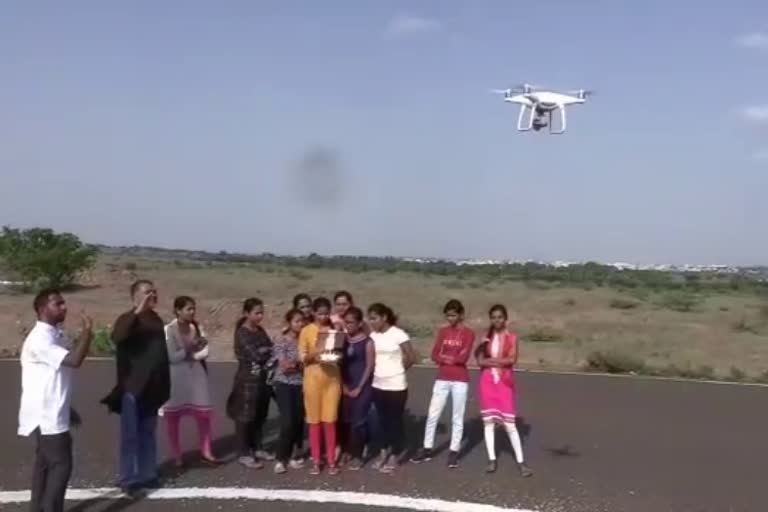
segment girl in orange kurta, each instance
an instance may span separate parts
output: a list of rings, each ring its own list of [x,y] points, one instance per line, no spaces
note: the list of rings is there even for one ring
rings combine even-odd
[[[299,338],[299,351],[304,367],[304,398],[306,422],[309,426],[310,449],[313,461],[312,474],[319,474],[323,433],[325,440],[326,455],[329,474],[338,474],[336,462],[336,426],[341,395],[341,373],[337,362],[323,362],[320,356],[326,349],[328,336],[334,336],[334,348],[338,350],[343,342],[341,333],[335,333],[330,320],[331,303],[327,298],[314,299],[313,306],[314,321],[302,329]]]

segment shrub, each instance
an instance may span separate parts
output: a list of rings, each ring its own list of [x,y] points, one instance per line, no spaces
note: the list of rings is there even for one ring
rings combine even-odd
[[[115,348],[111,339],[111,331],[109,327],[102,327],[96,329],[94,333],[94,337],[91,344],[90,352],[92,355],[99,356],[111,355],[115,353]]]
[[[689,293],[681,292],[676,292],[664,295],[660,303],[661,306],[668,309],[679,312],[691,312],[701,301],[700,297]]]
[[[635,373],[642,373],[646,368],[645,362],[632,355],[615,351],[601,352],[603,351],[595,351],[590,354],[587,359],[586,366],[586,371],[601,372],[614,374]]]
[[[306,281],[311,279],[312,275],[307,273],[300,270],[292,269],[289,273],[290,276],[300,281]]]
[[[576,300],[572,298],[567,298],[563,302],[565,306],[572,307],[576,305]]]
[[[459,289],[463,289],[465,288],[465,284],[459,280],[450,280],[452,281],[447,281],[443,283],[443,286],[448,289],[453,290]]]
[[[741,317],[740,319],[732,324],[732,327],[735,332],[746,332],[754,334],[758,334],[758,329],[753,325],[749,323],[745,317]]]
[[[714,368],[707,365],[702,365],[696,368],[691,367],[689,363],[681,367],[674,364],[669,364],[669,365],[654,372],[653,373],[659,376],[668,377],[674,377],[690,379],[705,380],[714,380],[716,377]]]
[[[68,233],[57,233],[50,229],[36,228],[21,230],[4,227],[0,239],[0,257],[7,268],[20,276],[28,286],[42,287],[47,286],[63,287],[73,284],[77,274],[92,267],[96,261],[97,249],[82,242],[75,235]]]
[[[745,380],[746,376],[745,372],[738,368],[732,366],[728,376],[728,380],[736,382],[741,382]]]
[[[617,298],[610,301],[610,307],[614,309],[627,310],[636,309],[639,305],[639,303],[635,301],[621,298]]]
[[[768,384],[768,370],[766,370],[755,378],[755,382],[764,384]]]
[[[563,334],[557,330],[544,326],[534,327],[534,328],[524,336],[524,339],[531,342],[558,342],[563,341]]]

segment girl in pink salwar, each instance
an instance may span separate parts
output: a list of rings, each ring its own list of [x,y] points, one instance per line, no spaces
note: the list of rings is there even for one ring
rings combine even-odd
[[[506,308],[502,305],[495,305],[489,310],[490,324],[487,335],[475,352],[478,364],[481,369],[479,388],[479,398],[482,418],[484,423],[484,435],[489,461],[486,471],[490,473],[495,472],[497,468],[495,445],[495,428],[498,423],[505,428],[513,448],[521,475],[525,477],[532,476],[532,471],[525,465],[521,439],[516,426],[516,389],[514,375],[514,370],[518,357],[518,340],[516,335],[508,330],[507,325],[508,316]]]
[[[177,466],[183,465],[179,434],[180,419],[184,416],[193,416],[197,423],[200,441],[200,449],[203,460],[214,464],[218,463],[211,450],[211,417],[212,409],[210,397],[206,361],[209,351],[208,344],[195,318],[196,308],[195,301],[190,297],[183,296],[175,299],[174,304],[175,319],[165,327],[167,349],[170,366],[171,388],[170,398],[160,411],[161,415],[165,417],[170,448]]]

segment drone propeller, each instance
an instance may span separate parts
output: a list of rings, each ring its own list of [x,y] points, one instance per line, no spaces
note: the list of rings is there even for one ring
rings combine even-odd
[[[513,89],[492,89],[488,91],[493,94],[501,94],[507,96],[511,95],[513,91],[511,90]]]
[[[581,90],[568,91],[567,94],[569,94],[577,96],[581,98],[585,98],[589,96],[591,96],[595,94],[595,90],[591,90],[579,89]]]

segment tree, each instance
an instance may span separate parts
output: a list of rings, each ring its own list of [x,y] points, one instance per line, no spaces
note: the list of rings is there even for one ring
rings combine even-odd
[[[76,236],[70,233],[57,233],[47,228],[34,228],[23,230],[15,229],[5,226],[0,237],[0,259],[6,269],[19,275],[27,285],[64,287],[73,283],[78,273],[91,268],[95,262],[98,251],[95,247],[85,244]]]

